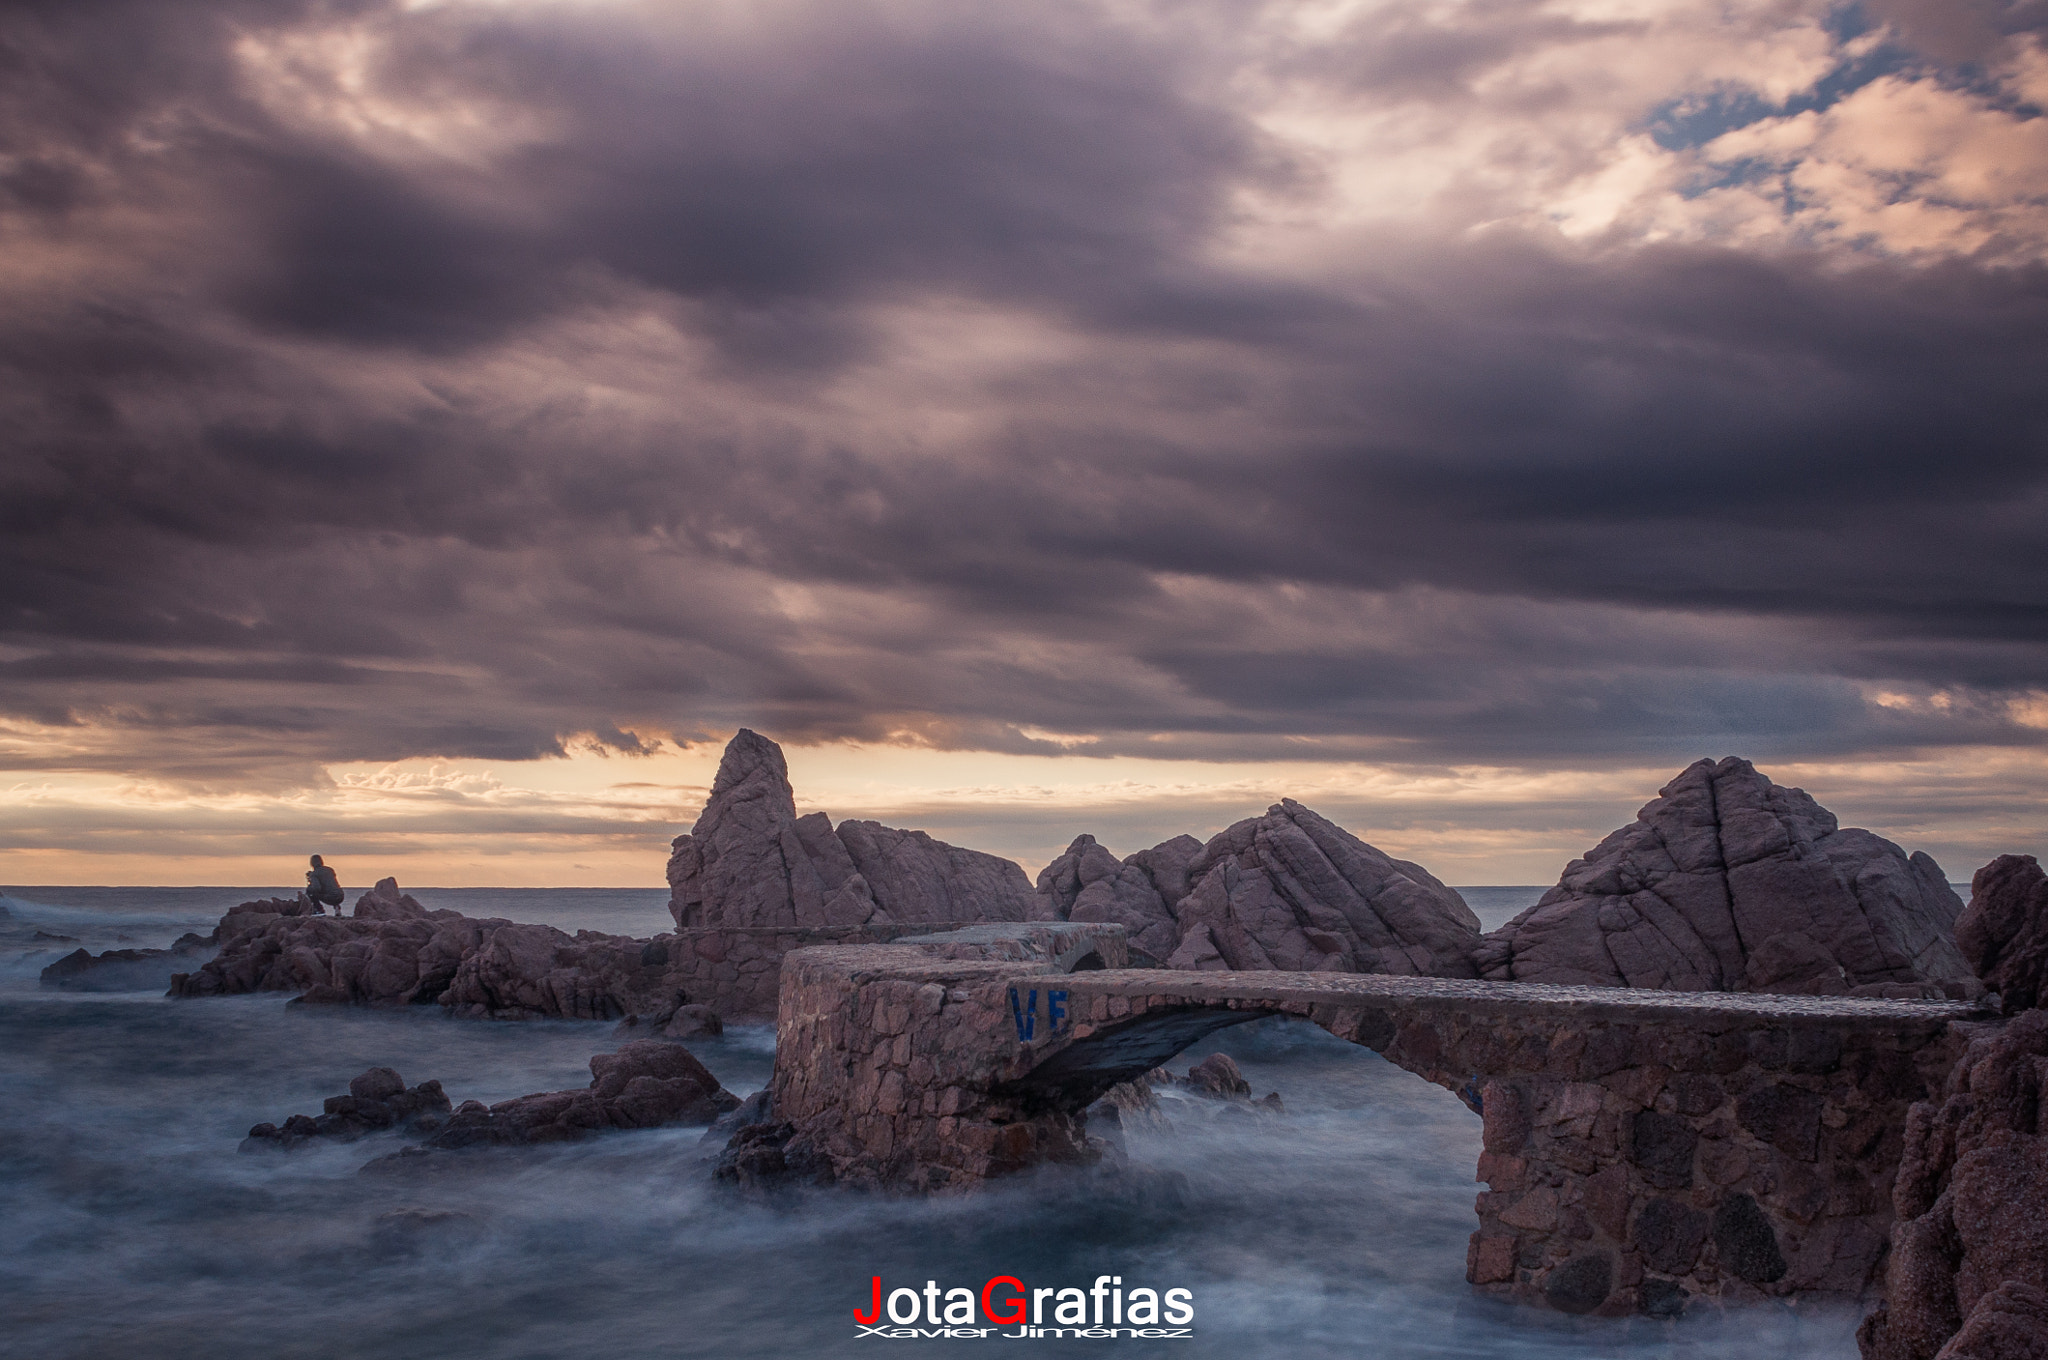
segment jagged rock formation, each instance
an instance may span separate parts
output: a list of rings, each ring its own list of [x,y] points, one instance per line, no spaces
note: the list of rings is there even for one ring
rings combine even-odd
[[[2005,1013],[2010,1014],[2040,1006],[2048,989],[2048,879],[2033,856],[2002,855],[1978,871],[1972,880],[1972,899],[1955,924],[1957,948],[1991,990],[1999,993]]]
[[[797,817],[784,754],[775,742],[742,728],[727,746],[708,803],[690,832],[675,839],[667,873],[672,892],[670,909],[679,927],[797,927],[901,924],[911,922],[1042,919],[1043,908],[1019,866],[1009,860],[936,841],[924,832],[890,828],[871,821],[848,820],[835,828],[823,812]]]
[[[1181,935],[1168,967],[1373,973],[1472,978],[1472,952],[1479,939],[1479,922],[1460,896],[1418,865],[1393,859],[1291,799],[1281,801],[1263,816],[1238,822],[1209,841],[1184,867],[1190,890],[1172,908]]]
[[[1540,902],[1481,943],[1475,960],[1487,980],[1703,990],[1870,996],[1975,995],[1981,990],[1953,939],[1960,904],[1935,861],[1859,829],[1839,829],[1836,818],[1802,791],[1775,785],[1744,759],[1700,760],[1679,775],[1631,822],[1574,862]]]
[[[40,985],[75,991],[99,992],[112,991],[162,990],[176,971],[204,964],[218,948],[218,930],[206,936],[188,932],[167,949],[113,949],[94,955],[83,947],[45,967],[40,973]]]
[[[1179,944],[1180,928],[1172,909],[1188,893],[1188,869],[1204,848],[1193,836],[1182,835],[1119,860],[1092,836],[1083,834],[1041,871],[1036,882],[1044,918],[1122,924],[1133,952],[1156,962],[1169,958]]]
[[[638,939],[580,931],[573,937],[551,927],[425,909],[387,877],[357,901],[351,918],[328,918],[291,899],[246,903],[229,910],[217,930],[220,953],[192,973],[172,976],[171,995],[195,997],[277,990],[299,991],[303,1002],[384,1006],[439,1003],[467,1016],[615,1019],[629,1013],[652,1012],[678,1001],[665,975],[668,954]]]
[[[1984,1026],[1950,1074],[1942,1101],[1916,1103],[1908,1112],[1904,1153],[1892,1193],[1896,1218],[1886,1278],[1886,1301],[1862,1326],[1858,1337],[1866,1360],[2007,1360],[2048,1355],[2048,1123],[2042,1101],[2043,1074],[2048,1071],[2048,1010],[2026,1011],[2002,1026]]]
[[[350,1081],[348,1095],[326,1098],[321,1116],[292,1115],[281,1126],[266,1122],[253,1127],[239,1149],[243,1152],[291,1150],[318,1138],[349,1142],[386,1129],[414,1135],[434,1132],[445,1124],[453,1108],[439,1081],[427,1081],[409,1089],[395,1069],[374,1066]]]

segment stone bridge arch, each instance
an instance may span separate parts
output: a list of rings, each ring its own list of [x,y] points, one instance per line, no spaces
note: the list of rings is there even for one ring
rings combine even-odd
[[[1211,1032],[1269,1014],[1299,1015],[1463,1097],[1483,1115],[1476,1230],[1468,1241],[1467,1274],[1475,1285],[1576,1313],[1672,1312],[1693,1296],[1735,1299],[1817,1292],[1855,1295],[1874,1284],[1887,1240],[1906,1109],[1949,1069],[1973,1009],[1962,1003],[1640,991],[1366,975],[1130,970],[1120,928],[1096,923],[989,925],[887,945],[796,950],[783,961],[773,1115],[787,1124],[786,1159],[842,1182],[902,1190],[956,1191],[1049,1162],[1088,1163],[1103,1156],[1081,1113],[1111,1085],[1148,1070]]]

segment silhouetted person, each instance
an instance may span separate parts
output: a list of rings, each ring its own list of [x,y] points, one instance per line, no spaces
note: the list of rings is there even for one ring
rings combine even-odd
[[[334,869],[325,865],[320,854],[312,854],[310,858],[311,868],[307,874],[307,887],[304,895],[317,906],[332,906],[338,916],[344,900],[344,894]]]

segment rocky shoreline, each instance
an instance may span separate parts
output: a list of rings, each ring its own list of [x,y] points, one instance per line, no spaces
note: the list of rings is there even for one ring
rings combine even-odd
[[[1529,911],[1487,934],[1454,889],[1289,799],[1204,841],[1184,835],[1120,858],[1083,834],[1030,883],[1011,862],[872,823],[798,814],[780,748],[745,730],[728,746],[708,806],[668,862],[674,930],[642,939],[428,910],[385,878],[338,918],[291,898],[246,903],[167,950],[79,951],[44,970],[48,986],[116,989],[156,975],[181,999],[289,990],[305,1005],[434,1006],[461,1018],[619,1020],[623,1049],[592,1058],[592,1085],[483,1106],[374,1068],[313,1114],[251,1130],[252,1151],[396,1130],[416,1143],[371,1165],[391,1171],[459,1149],[529,1145],[667,1124],[708,1125],[719,1180],[759,1189],[797,1179],[916,1188],[887,1168],[888,1121],[946,1083],[911,1056],[926,990],[1004,1029],[1007,1011],[946,979],[977,968],[1150,969],[1172,996],[1188,977],[1389,978],[1450,990],[1430,1035],[1303,1001],[1300,1013],[1450,1088],[1484,1114],[1486,1156],[1468,1277],[1568,1311],[1677,1312],[1693,1297],[1813,1291],[1855,1294],[1881,1275],[1884,1300],[1859,1334],[1866,1360],[2039,1360],[2048,1353],[2048,1010],[2048,879],[2030,856],[2003,856],[1977,873],[1967,909],[1932,859],[1856,829],[1737,758],[1696,762],[1580,860]],[[1062,1112],[1022,1088],[989,1087],[986,1129],[960,1124],[931,1146],[949,1168],[969,1137],[989,1143],[939,1180],[956,1187],[1046,1161],[1118,1164],[1125,1133],[1166,1129],[1165,1076],[1119,1058],[1120,1073]],[[1725,1054],[1727,1022],[1692,1036],[1582,1015],[1562,1031],[1460,1017],[1459,987],[1697,998],[1811,998],[1819,1039],[1766,1025]],[[777,1012],[784,1028],[773,1090],[739,1102],[676,1041]],[[799,992],[856,957],[895,958],[909,951],[938,969],[889,1013],[791,1001],[792,963]],[[796,1071],[802,1025],[873,1030],[874,1089],[852,1099],[796,1097],[819,1072]],[[1210,1102],[1209,1118],[1273,1120],[1279,1095],[1255,1102],[1228,1059],[1208,1059],[1171,1089]],[[1957,1013],[1895,1053],[1855,1028],[1854,1004],[1940,1002]],[[1105,974],[1072,992],[1087,1025],[1123,1024]],[[1172,1021],[1167,1053],[1207,1031]]]

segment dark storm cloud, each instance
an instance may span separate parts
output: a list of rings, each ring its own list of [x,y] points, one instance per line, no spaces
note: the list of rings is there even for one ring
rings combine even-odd
[[[622,754],[748,721],[797,739],[915,732],[945,745],[1065,750],[1019,728],[1102,735],[1089,752],[1531,760],[1839,752],[2040,739],[2006,704],[2048,679],[2042,500],[2048,274],[2037,267],[1903,264],[1677,245],[1599,251],[1525,233],[1360,229],[1350,257],[1305,276],[1218,253],[1245,193],[1311,204],[1323,173],[1231,104],[1230,40],[1255,11],[1220,5],[1173,26],[1112,20],[1093,8],[766,6],[748,20],[643,10],[255,4],[15,6],[0,23],[7,230],[30,252],[4,275],[0,408],[12,431],[0,470],[0,716],[127,729],[135,745],[114,754],[52,753],[51,766],[137,761],[180,776],[423,754],[533,758],[586,742]],[[1438,30],[1407,19],[1348,34],[1344,88],[1392,103],[1466,99],[1475,75],[1529,45],[1613,37],[1500,5]],[[1052,338],[992,366],[967,341],[942,377],[914,373],[900,312],[956,307]],[[346,82],[317,56],[344,29],[368,56]],[[455,108],[454,133],[415,128]]]

